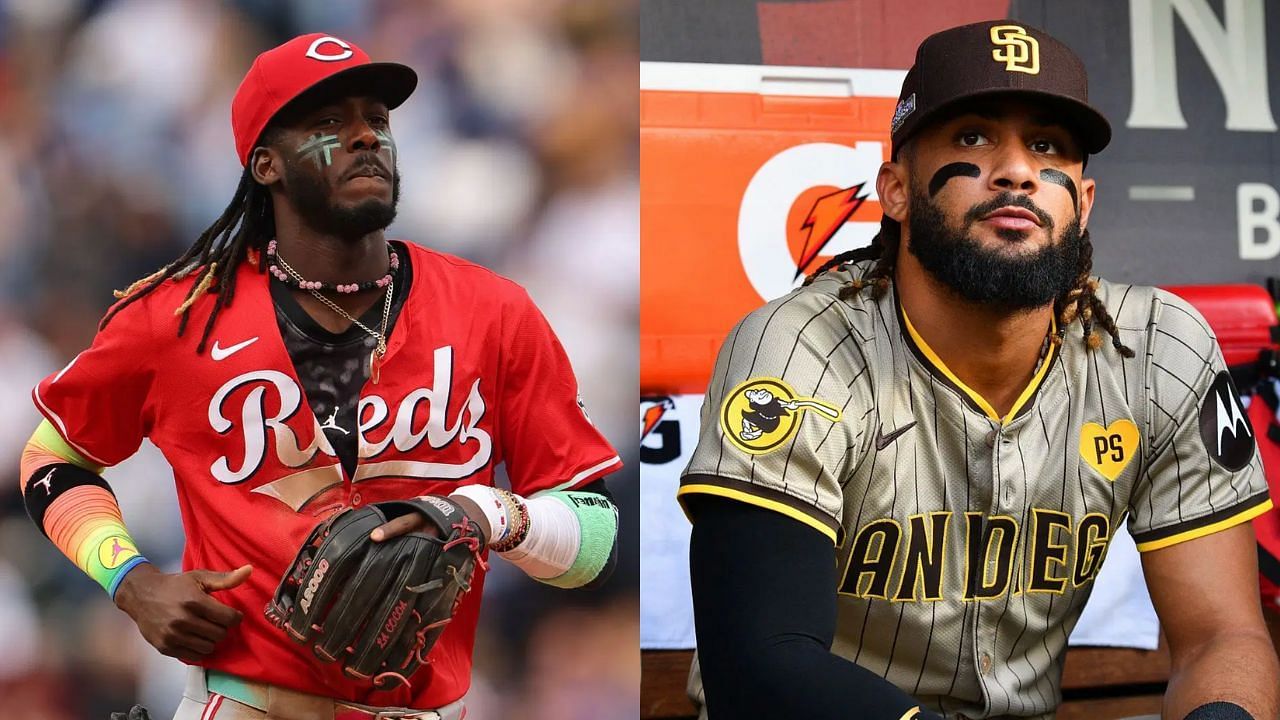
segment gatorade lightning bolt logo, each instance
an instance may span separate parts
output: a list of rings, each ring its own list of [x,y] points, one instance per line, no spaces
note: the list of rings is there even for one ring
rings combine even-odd
[[[661,465],[679,460],[682,455],[682,450],[680,416],[675,399],[669,396],[641,396],[642,422],[640,452],[640,459],[643,464],[654,465]]]
[[[745,276],[761,299],[767,301],[786,295],[798,286],[801,280],[829,257],[870,244],[880,226],[879,201],[873,180],[888,153],[884,143],[873,141],[859,141],[851,145],[824,142],[793,145],[773,155],[758,168],[743,192],[738,218],[738,250]]]
[[[865,183],[859,183],[820,197],[815,202],[801,228],[809,231],[799,257],[793,281],[807,273],[810,264],[819,256],[835,234],[866,200],[866,195],[861,192]]]
[[[648,408],[644,411],[642,421],[642,441],[647,437],[662,420],[663,416],[669,411],[674,409],[674,401],[670,398],[663,398],[662,400]]]

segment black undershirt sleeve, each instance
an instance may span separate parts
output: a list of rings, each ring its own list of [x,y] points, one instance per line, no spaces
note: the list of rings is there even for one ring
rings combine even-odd
[[[710,496],[692,496],[685,499],[693,521],[690,557],[697,645],[709,720],[772,716],[816,720],[942,718],[934,712],[909,713],[920,704],[884,678],[830,652],[836,625],[836,568],[831,540],[820,532],[782,514],[737,501]]]

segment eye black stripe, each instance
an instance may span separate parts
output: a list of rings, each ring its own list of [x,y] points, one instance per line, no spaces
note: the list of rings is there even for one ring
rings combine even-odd
[[[1050,168],[1040,170],[1040,178],[1044,181],[1059,185],[1067,189],[1072,198],[1073,206],[1078,205],[1078,190],[1073,180],[1066,174],[1058,170]]]
[[[946,165],[936,171],[929,183],[928,189],[930,197],[934,197],[950,179],[959,176],[977,178],[981,176],[981,170],[977,165],[965,162],[955,162]]]

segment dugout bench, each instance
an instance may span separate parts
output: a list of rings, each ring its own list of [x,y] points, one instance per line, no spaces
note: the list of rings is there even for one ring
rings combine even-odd
[[[1059,720],[1102,720],[1148,714],[1158,714],[1169,674],[1169,656],[1162,637],[1160,648],[1154,651],[1099,647],[1073,647],[1068,650],[1063,680],[1064,701],[1056,716]],[[693,720],[696,716],[694,707],[684,693],[693,651],[643,651],[642,660],[641,720]],[[1274,643],[1280,646],[1280,613],[1265,610],[1266,620]]]

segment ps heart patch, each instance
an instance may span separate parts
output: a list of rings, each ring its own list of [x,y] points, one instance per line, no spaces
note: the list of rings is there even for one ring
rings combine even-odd
[[[1087,423],[1082,426],[1079,445],[1081,457],[1109,481],[1114,481],[1136,455],[1140,440],[1139,432],[1133,422],[1127,419],[1114,420],[1107,428],[1097,423]]]

